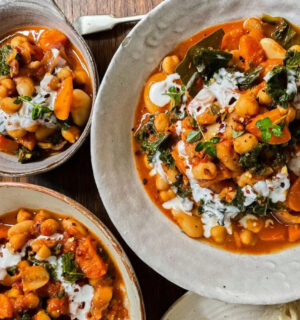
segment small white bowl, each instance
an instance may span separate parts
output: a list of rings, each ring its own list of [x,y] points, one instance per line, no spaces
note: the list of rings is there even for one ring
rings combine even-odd
[[[187,1],[177,0],[166,0],[147,15],[128,35],[113,58],[101,85],[95,104],[95,110],[91,133],[92,161],[95,179],[103,202],[111,219],[124,239],[132,249],[142,260],[167,279],[184,288],[195,292],[204,296],[233,303],[254,304],[276,304],[300,299],[299,283],[300,279],[300,245],[282,251],[267,255],[234,254],[211,246],[201,241],[197,241],[188,237],[154,205],[146,193],[137,172],[132,151],[131,133],[136,106],[140,97],[145,81],[164,56],[168,54],[177,44],[208,26],[266,13],[276,16],[281,15],[299,26],[300,22],[300,0],[285,1],[283,6],[281,1],[257,0],[191,0]]]
[[[93,58],[89,48],[82,37],[77,33],[73,27],[67,20],[59,8],[58,8],[53,0],[2,0],[0,3],[0,37],[10,31],[22,26],[43,26],[51,28],[56,28],[62,31],[79,50],[85,59],[92,82],[93,94],[93,106],[94,104],[99,82],[98,79],[97,69]],[[78,141],[70,146],[64,151],[39,161],[23,164],[19,163],[17,157],[0,152],[0,175],[13,177],[20,176],[37,174],[51,170],[65,162],[75,153],[85,140],[89,134],[93,111],[93,107],[89,119]]]
[[[118,267],[123,279],[127,296],[127,304],[131,320],[145,320],[145,314],[142,296],[136,275],[123,249],[105,225],[88,210],[75,201],[55,191],[39,186],[24,183],[2,182],[0,185],[0,215],[17,209],[21,207],[34,208],[41,208],[45,209],[75,218],[84,225],[98,237]]]

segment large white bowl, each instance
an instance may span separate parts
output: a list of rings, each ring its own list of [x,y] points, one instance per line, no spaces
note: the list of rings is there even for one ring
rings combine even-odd
[[[132,267],[125,253],[117,241],[104,224],[89,211],[77,202],[55,191],[42,187],[24,183],[4,182],[0,184],[0,215],[17,209],[21,207],[34,208],[41,208],[73,217],[83,224],[98,237],[107,250],[119,269],[124,281],[127,298],[127,303],[131,320],[145,320],[145,314],[142,296],[136,276]]]
[[[137,25],[124,41],[111,62],[98,95],[92,128],[91,143],[92,160],[95,177],[99,191],[105,206],[112,220],[127,243],[142,260],[163,276],[180,286],[205,296],[235,303],[262,304],[272,304],[286,302],[300,298],[299,284],[300,280],[300,246],[269,255],[251,255],[230,253],[191,239],[180,232],[179,228],[160,212],[147,195],[138,176],[132,154],[131,133],[135,109],[145,81],[147,77],[163,57],[178,43],[207,26],[255,15],[260,16],[264,12],[274,15],[281,15],[300,25],[300,1],[294,0],[281,1],[257,0],[191,0],[187,1],[177,0],[166,0]]]

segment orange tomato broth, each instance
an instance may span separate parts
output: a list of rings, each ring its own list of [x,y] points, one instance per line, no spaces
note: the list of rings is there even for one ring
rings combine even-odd
[[[74,46],[70,40],[68,40],[65,46],[66,55],[70,64],[73,68],[73,71],[83,71],[87,75],[86,79],[88,79],[87,83],[84,85],[83,90],[87,92],[90,95],[92,95],[92,87],[91,76],[88,69],[86,62],[82,54],[79,49]],[[0,47],[8,42],[14,37],[18,35],[22,35],[27,36],[34,42],[38,41],[40,35],[45,31],[49,30],[51,29],[43,26],[28,26],[24,27],[18,28],[7,33],[1,36],[0,43]]]
[[[113,299],[113,304],[106,309],[119,315],[118,319],[128,319],[128,311],[126,307],[126,293],[123,288],[125,287],[123,279],[121,273],[117,264],[113,257],[110,254],[108,250],[99,237],[98,237],[88,229],[85,227],[88,233],[89,237],[100,245],[99,252],[101,251],[101,255],[106,259],[108,266],[107,274],[104,276],[107,283],[113,284],[113,289],[114,291],[112,301]],[[0,224],[10,227],[17,223],[17,216],[19,209],[17,210],[5,213],[0,216]],[[65,218],[69,218],[68,216],[45,209],[37,209],[21,208],[34,214],[34,215],[41,210],[42,210],[50,214],[50,216],[57,220],[61,222]],[[107,319],[106,316],[106,312],[103,313],[103,319]],[[1,293],[3,288],[0,283],[0,291]]]
[[[224,249],[230,252],[248,254],[267,254],[282,250],[300,244],[300,239],[293,242],[288,242],[288,226],[281,223],[274,217],[270,217],[274,221],[272,227],[266,228],[265,227],[257,234],[257,243],[253,246],[238,246],[234,238],[235,233],[242,230],[242,228],[237,221],[232,221],[232,235],[227,234],[225,242],[221,244],[217,244],[212,238],[207,238],[203,237],[195,240],[201,241],[218,248]],[[132,145],[137,171],[147,193],[156,206],[172,221],[176,224],[177,223],[171,213],[171,210],[164,209],[162,205],[163,203],[159,196],[159,192],[156,187],[155,182],[155,176],[150,176],[149,174],[150,170],[146,167],[144,159],[144,154],[140,151],[140,147],[132,133]],[[217,30],[221,28],[223,29],[225,33],[237,28],[242,28],[243,24],[246,19],[235,21],[208,27],[190,37],[177,45],[168,55],[177,55],[180,61],[184,58],[187,51],[192,46]],[[149,113],[145,105],[143,94],[144,90],[143,88],[135,113],[134,122],[132,132],[136,132],[144,114]],[[161,71],[161,64],[159,64],[149,76],[147,80],[154,74]],[[266,34],[270,33],[270,27],[266,26]],[[262,241],[260,237],[270,239],[269,241]],[[160,109],[163,111],[167,110],[167,106]]]

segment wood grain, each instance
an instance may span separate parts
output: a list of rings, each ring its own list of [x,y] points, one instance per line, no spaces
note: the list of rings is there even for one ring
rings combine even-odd
[[[107,225],[117,238],[127,253],[139,279],[145,303],[147,315],[147,319],[154,320],[158,320],[173,302],[184,293],[184,290],[171,283],[159,275],[140,260],[122,239],[113,225],[107,214],[99,196],[94,180],[91,166],[90,155],[90,143],[88,140],[75,155],[66,163],[60,167],[50,172],[36,176],[20,178],[0,178],[0,181],[19,181],[42,185],[62,193],[74,199],[86,207],[95,214]],[[80,15],[105,14],[112,14],[118,17],[143,14],[148,12],[162,1],[160,0],[56,0],[57,4],[62,10],[68,19],[72,22]],[[100,78],[101,80],[114,53],[128,32],[130,31],[134,24],[130,23],[129,24],[119,25],[113,30],[97,34],[90,35],[85,38],[94,55],[98,68]]]

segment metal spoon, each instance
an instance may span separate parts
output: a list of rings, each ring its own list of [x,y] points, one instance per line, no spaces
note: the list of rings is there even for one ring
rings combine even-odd
[[[145,15],[141,15],[129,17],[117,18],[112,15],[91,15],[89,16],[82,16],[77,18],[74,24],[75,29],[82,35],[84,35],[112,29],[115,25],[121,23],[138,21],[145,17]]]

